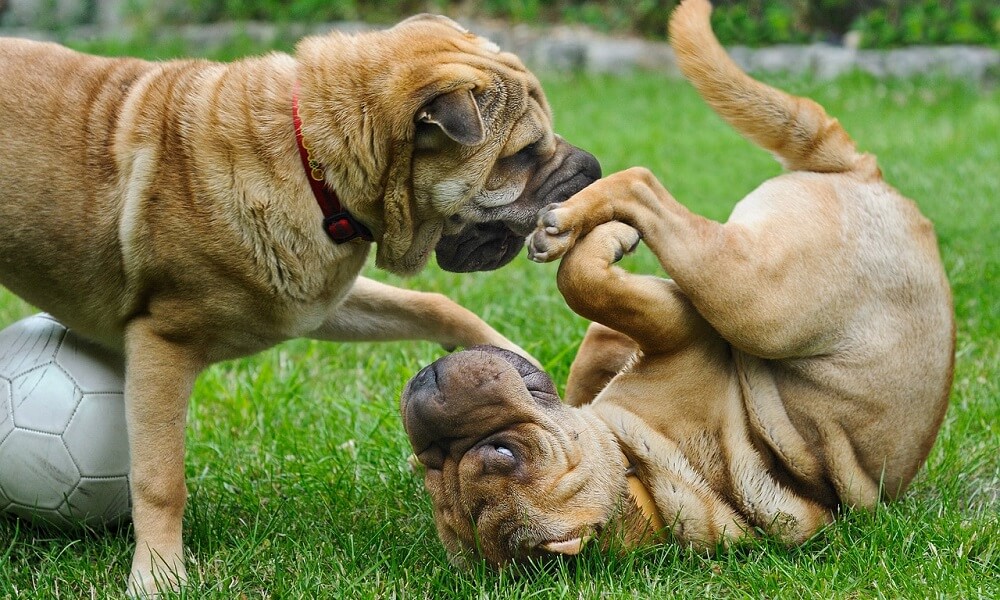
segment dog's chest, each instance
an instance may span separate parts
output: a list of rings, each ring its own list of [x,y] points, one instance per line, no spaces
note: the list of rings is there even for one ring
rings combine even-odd
[[[211,333],[208,351],[213,361],[226,360],[255,353],[290,339],[302,337],[322,337],[321,331],[325,325],[335,320],[339,305],[344,301],[364,264],[366,252],[350,253],[339,261],[317,262],[302,260],[297,267],[310,270],[308,276],[296,276],[296,286],[290,287],[275,286],[274,274],[260,273],[252,280],[215,287],[215,294],[201,296],[202,301],[184,308],[191,319],[184,326],[190,330],[192,323],[198,323]]]

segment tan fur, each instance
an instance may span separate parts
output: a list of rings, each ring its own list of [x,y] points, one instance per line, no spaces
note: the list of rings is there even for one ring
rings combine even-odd
[[[127,355],[126,399],[132,462],[133,515],[137,545],[129,587],[139,593],[175,585],[184,578],[181,521],[185,500],[183,445],[187,401],[198,372],[213,362],[249,354],[298,335],[334,341],[428,339],[450,347],[486,343],[521,350],[471,313],[440,295],[402,290],[358,277],[371,245],[361,240],[336,245],[322,232],[322,216],[297,153],[292,116],[292,93],[298,80],[303,137],[345,207],[373,231],[377,265],[404,275],[421,269],[436,246],[456,270],[493,268],[512,258],[542,205],[565,198],[599,176],[596,160],[553,135],[548,105],[537,81],[517,59],[441,17],[419,16],[386,31],[349,36],[336,33],[302,40],[294,57],[277,53],[227,64],[195,60],[155,62],[87,56],[55,45],[7,38],[0,40],[0,273],[3,285],[83,334]],[[479,245],[480,227],[494,236]]]
[[[708,0],[684,0],[671,21],[671,35],[681,68],[710,104],[737,129],[798,169],[766,182],[737,204],[725,225],[697,216],[676,201],[647,169],[633,168],[599,181],[561,205],[546,209],[528,247],[535,260],[562,259],[557,282],[572,310],[594,321],[572,368],[567,393],[575,407],[537,400],[540,375],[499,350],[483,359],[484,349],[450,356],[433,365],[434,382],[415,378],[405,390],[401,408],[412,445],[428,469],[425,482],[435,507],[453,506],[448,514],[435,511],[438,527],[458,532],[443,540],[452,553],[480,553],[493,564],[519,559],[547,548],[573,547],[564,540],[610,527],[625,528],[627,544],[650,539],[634,533],[649,522],[637,518],[623,487],[625,460],[652,493],[667,530],[661,536],[705,551],[762,533],[792,544],[804,542],[843,507],[868,508],[903,493],[926,458],[946,410],[954,357],[954,324],[950,292],[931,226],[914,205],[883,181],[873,157],[856,153],[852,140],[818,105],[759,84],[737,69],[710,32]],[[454,373],[477,371],[483,379],[520,372],[522,385],[488,400],[500,416],[461,416],[481,400],[478,387],[463,387]],[[614,265],[641,237],[673,279],[630,274]],[[513,448],[516,459],[503,476],[486,477],[476,466],[490,444]],[[591,493],[556,496],[548,482]]]

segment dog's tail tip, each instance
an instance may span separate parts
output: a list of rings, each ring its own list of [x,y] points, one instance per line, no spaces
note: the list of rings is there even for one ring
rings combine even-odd
[[[668,31],[671,38],[675,38],[675,29],[679,28],[684,24],[684,30],[691,30],[695,29],[690,24],[691,20],[699,22],[708,20],[712,10],[712,6],[710,0],[682,0],[674,9],[671,16]]]
[[[707,103],[740,133],[772,154],[790,170],[834,172],[878,172],[873,157],[858,153],[853,141],[836,119],[829,117],[821,106],[809,99],[792,96],[753,79],[735,64],[719,43],[712,30],[710,19],[712,6],[709,0],[683,0],[675,9],[669,22],[668,31],[679,68]]]

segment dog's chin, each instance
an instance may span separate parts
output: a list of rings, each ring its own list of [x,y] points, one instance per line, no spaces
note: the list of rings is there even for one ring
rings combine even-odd
[[[455,234],[443,236],[436,247],[436,259],[439,266],[446,271],[455,272],[469,272],[495,270],[509,263],[520,251],[524,244],[524,236],[514,232],[503,222],[495,221],[491,222],[470,224]]]

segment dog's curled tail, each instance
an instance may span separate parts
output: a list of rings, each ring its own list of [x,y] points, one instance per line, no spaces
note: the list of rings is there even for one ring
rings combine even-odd
[[[857,153],[854,143],[835,118],[829,117],[820,105],[808,99],[793,96],[752,79],[735,64],[716,39],[710,24],[711,5],[709,0],[684,0],[674,11],[669,24],[669,36],[681,71],[708,104],[740,133],[773,154],[790,170],[826,172],[877,172],[874,157]]]

